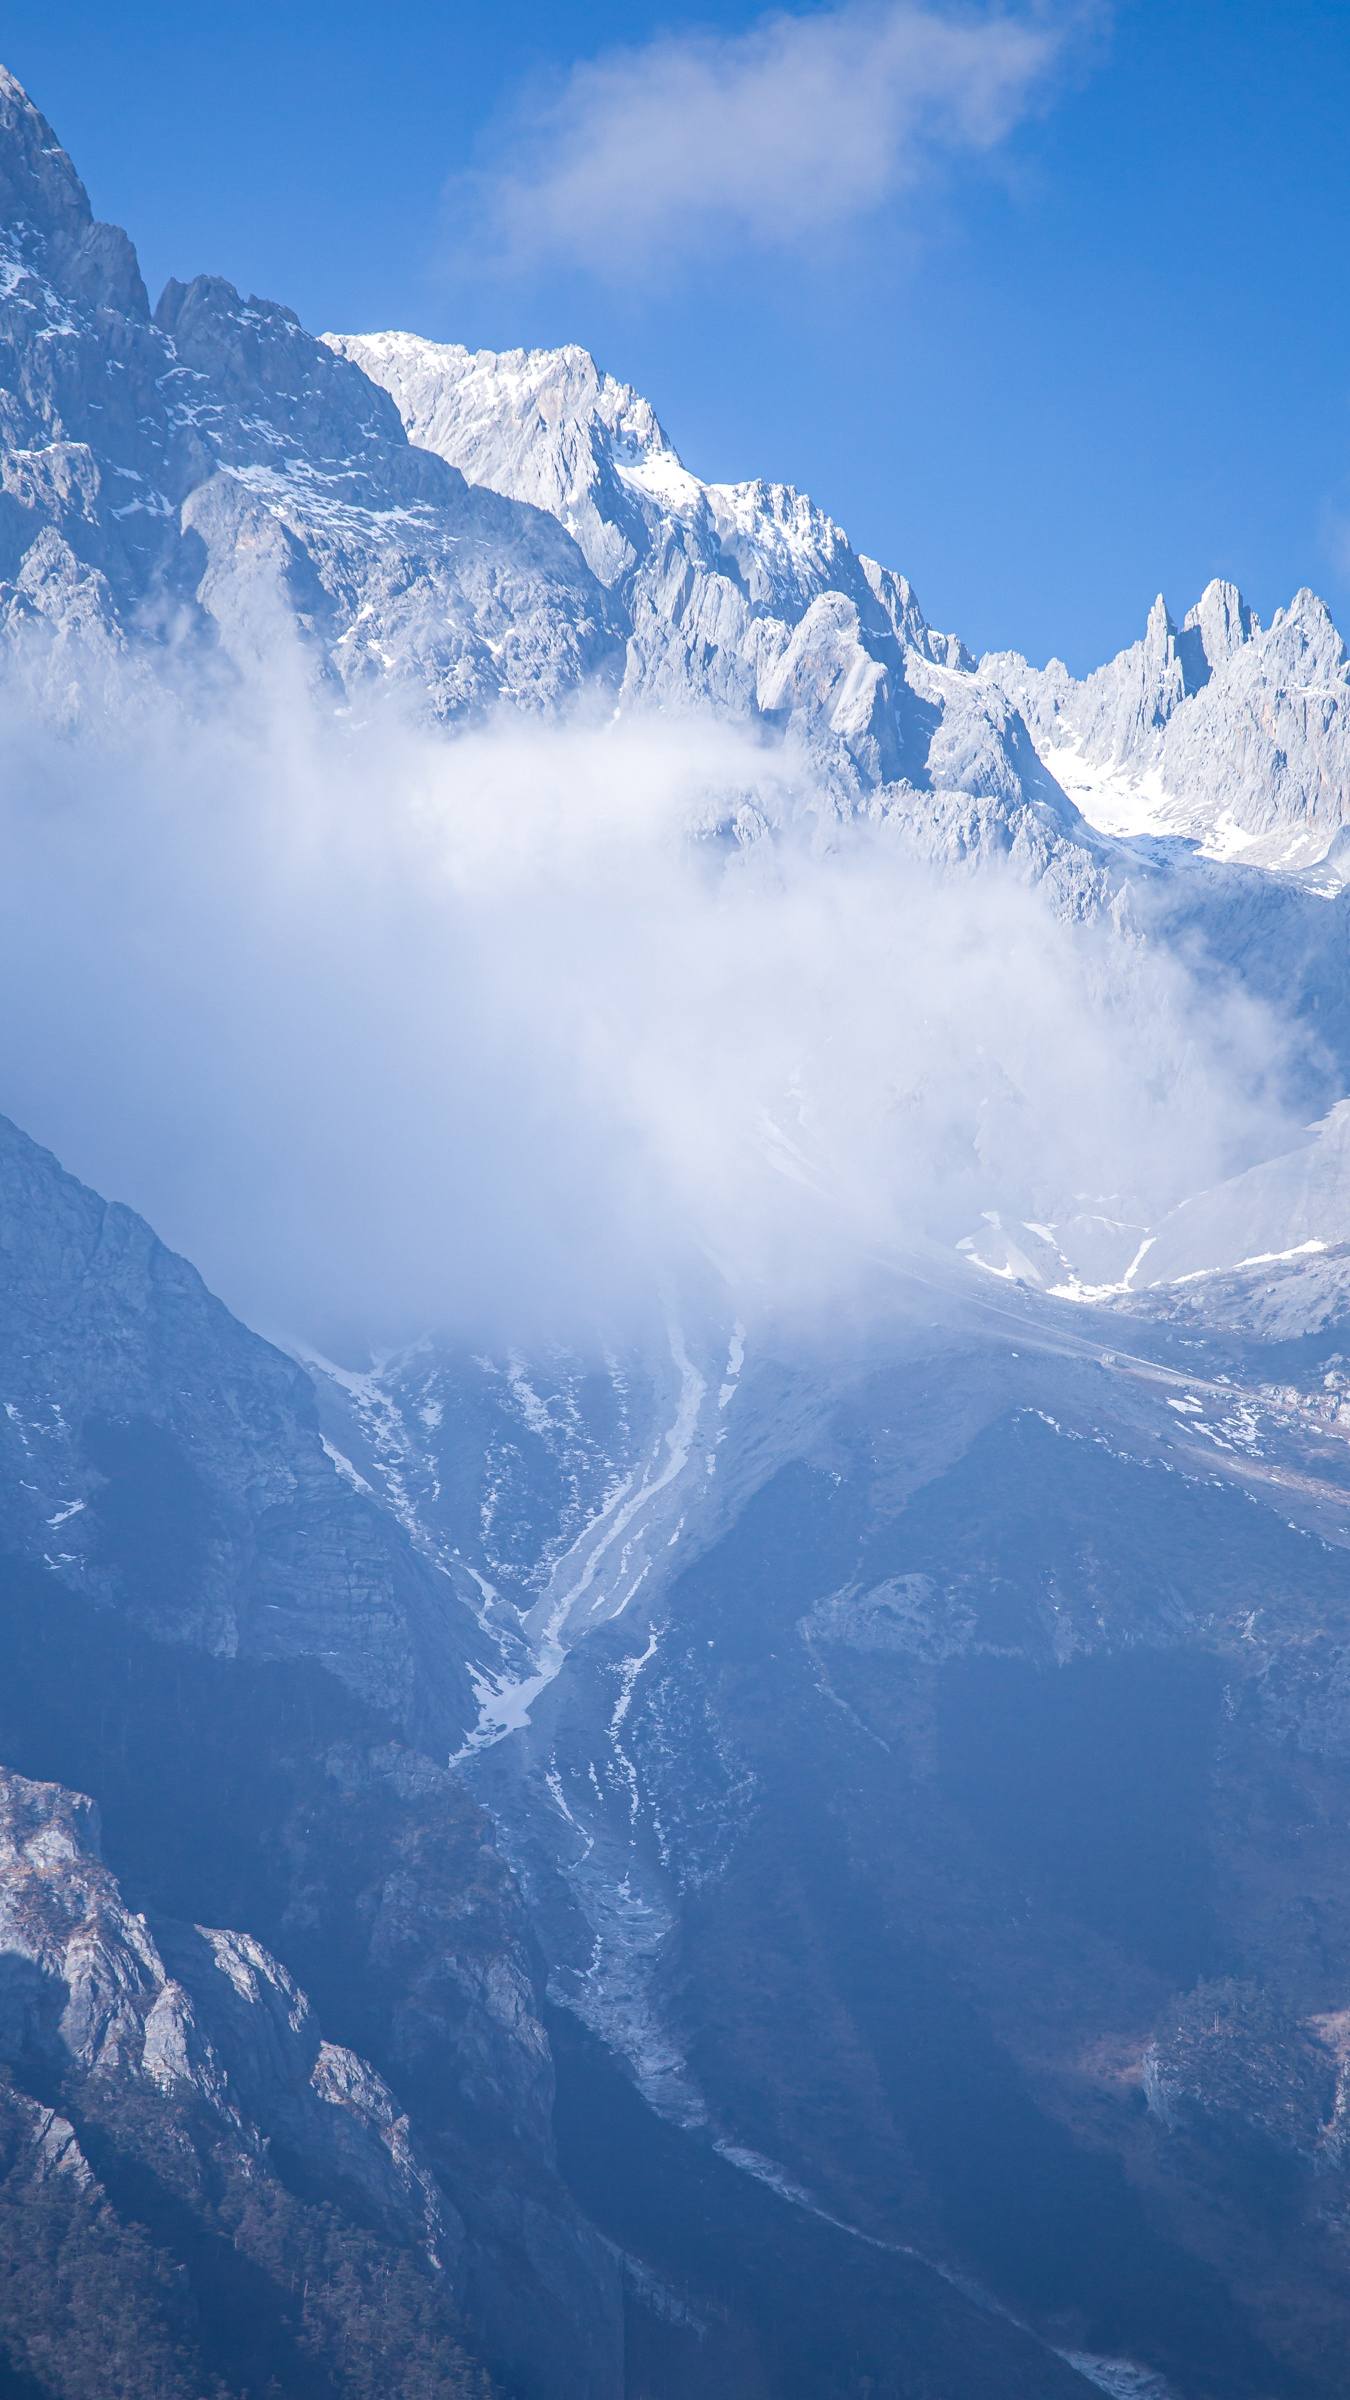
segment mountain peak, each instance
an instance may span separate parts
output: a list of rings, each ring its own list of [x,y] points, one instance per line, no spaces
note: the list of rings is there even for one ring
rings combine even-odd
[[[108,305],[143,321],[148,317],[148,302],[132,243],[121,228],[94,220],[87,192],[71,160],[49,124],[12,72],[0,65],[0,220],[1,240],[30,272],[38,273],[71,298],[87,306]]]
[[[1236,583],[1221,579],[1211,579],[1195,605],[1186,614],[1178,640],[1188,693],[1198,689],[1260,630],[1259,621],[1244,600]]]
[[[6,68],[0,65],[0,214],[6,222],[24,224],[43,234],[58,227],[67,231],[81,230],[93,221],[88,196],[69,156],[19,80]]]
[[[1188,612],[1183,622],[1185,628],[1223,624],[1231,628],[1238,639],[1246,640],[1254,630],[1259,630],[1259,621],[1246,602],[1238,586],[1230,580],[1213,577],[1205,587],[1199,599]]]
[[[1281,612],[1285,620],[1300,619],[1322,628],[1334,628],[1334,622],[1327,604],[1311,587],[1303,586],[1294,595],[1287,609]]]
[[[563,524],[602,583],[610,587],[631,570],[647,542],[633,478],[657,475],[669,499],[673,483],[683,476],[686,502],[701,490],[685,473],[655,413],[641,395],[606,372],[584,348],[575,344],[556,349],[472,350],[405,332],[388,331],[363,335],[325,334],[324,342],[392,398],[411,444],[435,452],[474,482],[545,510]]]

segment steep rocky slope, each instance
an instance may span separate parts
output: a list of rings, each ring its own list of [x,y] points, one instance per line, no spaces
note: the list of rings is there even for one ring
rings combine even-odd
[[[450,2226],[432,2318],[446,2306],[522,2389],[616,2389],[620,2354],[618,2278],[559,2184],[552,2159],[550,2061],[532,1944],[511,1880],[492,1850],[482,1819],[443,1763],[474,1714],[470,1678],[483,1639],[455,1581],[326,1454],[303,1373],[235,1321],[128,1210],[107,1206],[8,1126],[0,1139],[0,1320],[4,1323],[0,1760],[21,1774],[91,1795],[106,1825],[106,1859],[127,1907],[161,1921],[235,1928],[217,1941],[174,1935],[172,1978],[218,1995],[234,1961],[258,1985],[242,2073],[267,2080],[277,2012],[313,2027],[297,1985],[392,2125],[413,2105],[432,2186],[416,2186]],[[140,1939],[106,1877],[93,1864],[72,1866],[90,1903],[61,1893],[85,1802],[36,1801],[38,1850],[53,1852],[55,1920],[104,1903],[111,1942]],[[161,1959],[156,1934],[141,1961],[108,1971],[153,2012]],[[340,2150],[313,2151],[304,2189],[339,2211]],[[25,1841],[17,1839],[0,1884],[26,1921]],[[154,2116],[139,2050],[113,2044],[111,2071],[125,2051],[140,2117]],[[33,1920],[47,1980],[66,1970]],[[197,2135],[146,2132],[194,2157]],[[519,2307],[522,2281],[533,2291],[530,2311]]]
[[[463,2353],[449,2290],[465,2234],[412,2149],[406,2118],[379,2077],[353,2053],[323,2039],[304,1993],[253,1938],[224,1930],[155,1924],[130,1910],[100,1856],[97,1814],[87,1799],[6,1773],[0,1776],[0,2038],[6,2171],[0,2202],[0,2343],[37,2389],[185,2394],[218,2377],[231,2387],[288,2374],[318,2389],[371,2394],[423,2378],[448,2393],[486,2394],[486,2382]],[[71,2286],[92,2269],[114,2302],[101,2338],[88,2302],[48,2292],[45,2323],[25,2295],[17,2213],[31,2240],[51,2249]]]
[[[1324,603],[1306,589],[1264,629],[1232,583],[1212,582],[1178,628],[1159,597],[1141,641],[1080,682],[1056,660],[1039,670],[1011,651],[974,662],[958,637],[931,629],[906,578],[853,549],[845,533],[801,492],[780,484],[702,482],[685,468],[649,403],[578,349],[489,353],[394,332],[324,337],[392,396],[411,440],[457,465],[472,482],[548,509],[577,539],[598,577],[620,597],[630,622],[627,692],[759,710],[837,736],[864,784],[896,783],[1049,809],[1057,837],[1093,847],[1064,794],[1106,835],[1177,834],[1252,865],[1309,868],[1325,858],[1350,809],[1346,649]]]
[[[989,1306],[950,1289],[936,1325],[899,1318],[831,1366],[685,1327],[666,1362],[613,1361],[612,1382],[580,1361],[463,1362],[429,1344],[359,1383],[319,1376],[333,1437],[474,1561],[503,1649],[463,1766],[521,1880],[549,1965],[564,2166],[595,2215],[707,2326],[732,2296],[754,2323],[752,2350],[704,2334],[703,2371],[731,2390],[819,2389],[831,2333],[764,2274],[764,2239],[783,2262],[827,2239],[835,2299],[870,2374],[887,2323],[924,2321],[918,2262],[979,2286],[994,2321],[1034,2327],[1046,2391],[1061,2370],[1116,2392],[1166,2390],[1193,2400],[1334,2392],[1349,2299],[1338,2250],[1344,2211],[1336,2050],[1350,1964],[1350,1921],[1337,1894],[1345,1787],[1346,1465],[1333,1322],[1296,1355],[1182,1319],[1094,1317],[1013,1293]],[[1176,2047],[1224,1980],[1241,1986],[1244,2053]],[[1284,2085],[1312,2096],[1296,2152],[1265,2124]],[[1171,2106],[1168,2089],[1210,2090],[1232,2064],[1234,2099]],[[867,2256],[911,2261],[900,2285],[855,2280]],[[803,2381],[795,2383],[765,2326],[790,2327]],[[682,2389],[669,2348],[648,2364],[652,2390]],[[798,2234],[757,2226],[758,2207],[796,2215]],[[1276,2186],[1260,2170],[1272,2140],[1285,2162]]]
[[[132,1212],[88,1192],[7,1121],[0,1124],[0,1453],[10,1500],[5,1531],[10,1552],[96,1600],[112,1600],[140,1625],[226,1658],[313,1660],[407,1729],[424,1729],[450,1748],[472,1707],[466,1671],[475,1627],[462,1589],[411,1554],[390,1521],[340,1475],[322,1448],[309,1385],[295,1364],[247,1332]]]

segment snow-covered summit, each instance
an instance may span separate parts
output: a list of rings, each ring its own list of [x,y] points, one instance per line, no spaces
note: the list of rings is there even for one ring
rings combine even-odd
[[[0,79],[0,240],[6,305],[0,317],[0,639],[38,632],[58,645],[143,647],[161,628],[192,629],[248,675],[287,632],[331,689],[400,683],[445,721],[506,703],[549,711],[593,685],[628,707],[716,712],[789,734],[808,764],[811,805],[829,817],[861,811],[884,821],[941,863],[1010,855],[1078,912],[1157,864],[1113,850],[1113,836],[1187,833],[1217,856],[1301,868],[1325,857],[1348,817],[1345,650],[1322,604],[1306,593],[1263,630],[1232,584],[1213,583],[1178,626],[1159,600],[1140,640],[1084,682],[1009,654],[975,663],[957,637],[931,628],[905,575],[856,549],[841,526],[798,487],[773,479],[707,480],[689,470],[649,401],[578,347],[493,353],[398,332],[313,338],[290,310],[207,276],[169,286],[152,315],[128,237],[97,222],[72,163],[12,75]],[[1317,888],[1340,881],[1337,850]]]
[[[643,542],[642,520],[631,490],[646,485],[676,505],[690,505],[698,488],[684,471],[651,406],[630,387],[603,372],[587,352],[574,344],[555,350],[471,351],[461,345],[436,343],[402,331],[358,336],[324,335],[324,340],[391,395],[411,441],[453,463],[470,481],[545,509],[565,524],[600,580],[612,585],[636,564]]]
[[[324,339],[391,395],[412,444],[431,448],[475,484],[551,511],[574,538],[594,572],[621,604],[629,626],[624,692],[629,700],[684,709],[708,706],[791,725],[829,774],[863,790],[898,782],[929,792],[938,789],[933,744],[971,776],[955,785],[970,798],[1012,794],[1019,808],[1031,797],[1004,738],[1007,709],[978,684],[960,639],[929,627],[907,578],[856,551],[840,525],[795,486],[767,479],[705,481],[687,469],[650,403],[580,349],[472,351],[399,331]],[[1063,802],[1027,749],[1038,799]]]
[[[895,787],[938,845],[953,790],[967,818],[960,841],[1009,846],[1047,804],[1056,825],[1065,804],[1026,745],[1009,744],[1008,702],[977,684],[959,642],[929,629],[906,578],[857,554],[840,526],[796,488],[766,479],[705,483],[686,469],[648,401],[577,348],[492,354],[395,335],[317,340],[288,308],[207,275],[169,285],[152,313],[128,237],[97,223],[73,165],[20,86],[9,76],[0,87],[3,308],[0,321],[0,632],[51,663],[52,690],[74,692],[66,652],[141,654],[165,637],[199,642],[246,677],[291,643],[318,687],[402,686],[446,722],[505,704],[550,711],[590,686],[637,707],[721,712],[793,734],[826,813],[848,812]]]
[[[392,395],[411,441],[435,450],[473,481],[548,509],[566,525],[601,580],[619,584],[652,556],[675,521],[705,556],[742,585],[752,606],[796,618],[826,591],[844,592],[863,612],[943,665],[963,658],[960,642],[927,627],[907,581],[857,554],[839,524],[796,487],[759,477],[736,482],[700,480],[685,466],[648,399],[607,372],[583,349],[476,351],[402,332],[323,337]]]
[[[83,182],[52,129],[13,74],[0,65],[0,284],[7,306],[32,306],[36,288],[53,283],[84,301],[115,306],[133,318],[146,319],[150,310],[132,244],[120,228],[95,221]]]
[[[1043,757],[1091,820],[1108,832],[1177,834],[1197,842],[1209,855],[1277,869],[1308,870],[1324,860],[1350,816],[1350,670],[1345,645],[1323,600],[1305,587],[1264,629],[1233,583],[1215,580],[1177,626],[1161,596],[1153,603],[1142,638],[1080,682],[1057,659],[1037,670],[1016,653],[990,654],[980,662],[979,675],[1005,691],[1027,718]]]
[[[616,666],[619,647],[602,591],[552,516],[471,487],[446,463],[411,445],[387,396],[303,329],[291,311],[208,276],[168,287],[153,317],[129,237],[97,221],[71,160],[13,75],[0,86],[0,637],[93,650],[151,644],[165,627],[227,653],[247,673],[287,630],[308,656],[314,681],[349,687],[373,678],[417,684],[434,714],[452,715],[499,700],[548,706]]]

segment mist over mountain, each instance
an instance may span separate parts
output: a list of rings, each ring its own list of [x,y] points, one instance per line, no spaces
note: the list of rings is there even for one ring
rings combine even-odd
[[[310,334],[285,307],[204,276],[149,301],[128,236],[99,222],[58,138],[11,75],[0,93],[0,2380],[32,2397],[506,2394],[521,2400],[1336,2400],[1349,2332],[1350,1864],[1348,662],[1326,606],[1303,591],[1267,627],[1221,582],[1083,680],[930,627],[913,588],[789,485],[696,479],[646,399],[576,348],[484,353],[398,331]]]

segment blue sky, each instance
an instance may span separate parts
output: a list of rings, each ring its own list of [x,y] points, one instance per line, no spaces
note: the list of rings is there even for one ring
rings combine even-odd
[[[98,211],[129,226],[151,283],[209,268],[293,306],[315,328],[397,325],[489,346],[579,340],[648,395],[697,473],[793,479],[841,519],[855,540],[910,575],[930,616],[979,647],[1013,645],[1085,667],[1134,636],[1157,588],[1180,610],[1214,573],[1235,577],[1264,616],[1308,581],[1350,616],[1350,314],[1345,305],[1345,228],[1350,219],[1350,11],[1343,0],[1276,8],[1261,0],[1125,0],[1113,9],[1042,0],[991,25],[933,2],[961,54],[934,60],[932,15],[916,52],[912,12],[883,0],[801,9],[775,34],[751,5],[671,11],[640,0],[445,6],[235,0],[228,10],[184,11],[179,0],[13,0],[3,50],[76,158]]]

